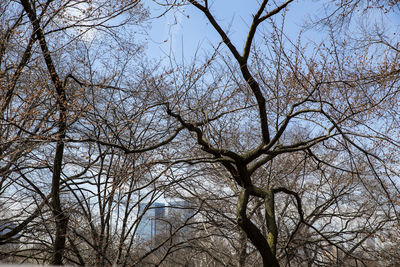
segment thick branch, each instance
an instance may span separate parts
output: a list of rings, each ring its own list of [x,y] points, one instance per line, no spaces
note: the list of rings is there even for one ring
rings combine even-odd
[[[260,6],[260,7],[256,15],[254,15],[252,23],[250,27],[248,35],[246,41],[243,53],[243,58],[244,62],[247,62],[249,56],[252,43],[254,36],[258,26],[262,21],[259,19],[262,14],[263,13],[266,6],[269,1],[270,0],[264,0]]]
[[[208,7],[200,5],[197,1],[193,0],[189,0],[189,2],[204,13],[208,19],[211,24],[219,34],[221,37],[223,41],[231,52],[237,61],[241,64],[243,63],[243,59],[225,32],[216,21],[215,19],[209,10]]]
[[[237,154],[232,151],[214,148],[209,142],[204,135],[203,131],[195,124],[193,123],[186,122],[179,114],[175,113],[167,106],[167,113],[171,116],[177,119],[182,125],[184,127],[191,132],[195,133],[197,137],[197,141],[201,146],[202,150],[211,154],[215,156],[216,157],[220,157],[225,156],[232,159],[236,161],[240,161],[242,158]]]
[[[266,102],[259,85],[251,74],[248,68],[247,64],[247,60],[245,56],[241,56],[227,35],[222,29],[208,9],[204,6],[200,5],[197,1],[191,0],[188,1],[204,13],[212,25],[219,34],[226,45],[239,64],[243,78],[244,78],[251,89],[256,99],[258,105],[261,128],[262,135],[264,144],[268,144],[270,140],[266,108]],[[259,10],[255,18],[257,23],[251,26],[248,38],[246,44],[245,53],[250,50],[252,40],[257,28],[258,24],[259,24],[257,16],[260,16],[264,9],[267,1],[263,1],[262,5]],[[279,10],[275,13],[271,14],[271,16],[279,12]]]
[[[304,220],[304,214],[302,206],[302,202],[300,197],[298,194],[298,193],[283,187],[278,187],[280,188],[275,188],[272,190],[274,194],[281,192],[294,196],[296,200],[298,212],[299,213],[300,221],[303,222]]]

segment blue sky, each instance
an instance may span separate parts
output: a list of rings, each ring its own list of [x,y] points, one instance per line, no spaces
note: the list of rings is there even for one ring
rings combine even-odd
[[[191,61],[197,50],[197,57],[210,52],[210,46],[214,46],[219,43],[221,39],[202,13],[193,6],[188,5],[169,12],[165,15],[159,18],[152,20],[152,27],[147,38],[147,55],[152,58],[166,57],[172,53],[180,61],[183,57],[187,61]],[[253,15],[257,10],[259,1],[233,0],[217,0],[212,2],[210,8],[224,30],[229,29],[229,36],[237,48],[242,51],[247,31]],[[322,11],[321,4],[325,1],[319,1],[308,0],[304,1],[295,1],[289,7],[285,20],[285,32],[291,39],[296,40],[299,28],[303,23],[308,21],[311,16],[320,15]],[[155,17],[163,13],[164,9],[151,2],[150,7],[152,17]],[[395,24],[400,25],[400,19],[399,14],[389,14],[387,18],[390,20],[387,25]],[[316,31],[307,33],[306,37],[310,39],[317,39],[322,37]],[[270,10],[275,7],[269,7]]]
[[[221,39],[202,13],[192,6],[183,6],[179,10],[171,11],[161,18],[153,19],[152,28],[149,32],[148,49],[150,57],[156,57],[164,55],[168,55],[171,51],[180,59],[183,53],[185,58],[191,58],[197,50],[200,54],[209,51],[210,45],[215,45],[219,43]],[[224,30],[229,29],[229,36],[239,50],[242,51],[248,29],[252,19],[252,15],[256,13],[258,6],[258,1],[232,0],[219,0],[213,2],[210,8]],[[307,19],[306,14],[315,12],[318,7],[311,1],[307,1],[311,4],[299,4],[296,2],[290,6],[286,20],[285,32],[296,38],[299,27]],[[164,10],[151,4],[152,16],[156,16]]]

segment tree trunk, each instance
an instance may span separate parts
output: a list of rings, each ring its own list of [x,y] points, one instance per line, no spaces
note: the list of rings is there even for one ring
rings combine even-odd
[[[39,42],[43,57],[49,74],[56,91],[56,98],[59,113],[58,124],[58,140],[56,148],[56,152],[53,165],[53,169],[51,195],[51,207],[54,218],[55,218],[56,228],[55,240],[53,246],[53,257],[50,264],[57,265],[62,265],[63,254],[65,247],[68,222],[68,217],[62,209],[60,198],[60,191],[61,173],[64,150],[64,140],[66,135],[67,125],[67,100],[64,86],[58,74],[56,69],[42,29],[34,9],[28,0],[21,0],[21,3],[33,27],[33,31],[36,35]],[[48,1],[43,9],[47,8],[51,1]]]
[[[279,267],[279,264],[276,258],[272,252],[270,247],[266,239],[256,225],[253,224],[246,214],[247,206],[249,198],[249,190],[243,188],[238,199],[237,214],[237,218],[238,224],[242,229],[261,255],[263,262],[263,267]]]
[[[268,233],[267,240],[273,254],[276,255],[276,247],[277,243],[278,233],[275,217],[275,211],[274,194],[271,189],[266,191],[267,193],[265,199],[265,217],[268,230]]]
[[[63,141],[59,141],[57,144],[56,153],[54,161],[54,166],[52,182],[52,201],[51,203],[53,215],[55,219],[56,229],[55,240],[53,246],[53,257],[51,261],[51,265],[62,265],[63,254],[65,247],[67,230],[68,222],[68,218],[65,214],[62,209],[60,198],[60,188],[61,172],[62,162],[64,147]]]
[[[238,267],[244,267],[246,262],[247,256],[247,239],[246,234],[242,231],[240,231],[240,243],[239,252]]]

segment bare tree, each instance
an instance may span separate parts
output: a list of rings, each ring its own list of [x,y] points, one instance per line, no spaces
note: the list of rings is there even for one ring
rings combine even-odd
[[[49,206],[55,223],[54,236],[52,240],[53,252],[51,263],[58,265],[62,264],[66,241],[69,214],[62,202],[62,185],[69,176],[69,169],[72,164],[64,159],[65,151],[71,152],[73,146],[66,146],[67,133],[73,135],[72,126],[86,109],[79,100],[79,93],[83,87],[72,74],[74,68],[84,68],[87,61],[74,62],[69,68],[64,68],[68,63],[62,61],[63,56],[75,57],[79,53],[79,46],[90,40],[89,31],[102,30],[111,33],[113,28],[119,26],[106,23],[125,11],[124,19],[119,22],[124,25],[137,23],[145,14],[136,2],[113,6],[99,1],[85,6],[89,12],[85,13],[78,1],[49,1],[45,2],[37,1],[5,1],[1,3],[2,15],[2,24],[1,61],[2,98],[1,107],[1,181],[2,196],[7,207],[14,205],[21,207],[22,212],[11,214],[10,219],[19,223],[9,232],[0,236],[4,243],[26,228],[29,223],[44,214],[44,204]],[[70,53],[65,47],[66,43],[78,48]],[[40,179],[46,177],[52,177],[50,183],[46,178]],[[47,190],[50,184],[52,190]],[[129,10],[133,11],[128,15]]]
[[[222,20],[216,14],[210,1],[167,1],[162,5],[169,10],[185,5],[204,15],[220,40],[203,59],[194,58],[193,64],[179,64],[171,57],[168,66],[147,61],[133,33],[148,14],[139,1],[21,1],[0,2],[0,23],[0,105],[0,207],[6,224],[12,223],[11,231],[0,233],[0,244],[13,242],[17,239],[25,244],[10,253],[22,261],[35,261],[39,263],[91,265],[164,265],[249,266],[370,264],[374,260],[387,264],[399,255],[394,249],[399,238],[398,231],[393,227],[398,221],[398,160],[395,156],[399,148],[399,57],[398,36],[376,18],[399,11],[397,1],[317,1],[323,11],[310,19],[295,38],[284,30],[291,9],[306,3],[293,1],[261,1],[248,22],[249,26],[242,45],[235,44]],[[154,241],[139,244],[136,232],[144,215],[160,197],[186,200],[192,215],[185,219],[161,218],[167,230]],[[319,32],[321,39],[307,41],[307,29]]]
[[[299,264],[305,258],[312,264],[321,260],[322,255],[315,252],[323,240],[341,250],[347,257],[359,259],[354,253],[358,244],[351,245],[351,240],[358,239],[362,232],[357,224],[374,221],[382,215],[381,221],[370,228],[364,228],[364,236],[368,236],[397,219],[396,195],[397,187],[393,179],[399,175],[382,149],[398,149],[398,142],[394,139],[392,123],[398,120],[393,117],[393,103],[398,102],[398,51],[377,42],[363,50],[353,48],[357,43],[348,44],[344,38],[346,31],[344,25],[351,27],[352,16],[356,14],[366,14],[371,7],[378,13],[383,10],[370,1],[349,1],[345,3],[330,2],[325,4],[326,15],[314,24],[327,29],[326,40],[316,44],[313,53],[302,41],[292,42],[282,29],[284,21],[277,18],[277,14],[284,14],[295,1],[261,1],[257,10],[250,21],[243,52],[239,51],[218,19],[213,14],[209,1],[186,1],[205,15],[210,24],[219,35],[226,49],[220,47],[201,64],[196,63],[188,68],[177,64],[170,68],[181,70],[164,79],[164,84],[156,87],[160,92],[161,101],[166,102],[166,112],[184,128],[191,157],[203,158],[203,162],[213,162],[222,166],[230,175],[228,185],[233,182],[238,189],[237,196],[236,221],[261,256],[264,266],[278,266],[281,257],[287,257],[288,265],[292,260],[292,255],[297,256]],[[361,188],[375,204],[368,207],[353,194]],[[265,24],[269,25],[260,32],[265,47],[253,44],[258,29]],[[312,192],[307,186],[321,189],[330,187],[329,197]],[[373,49],[382,56],[367,63]],[[301,250],[291,249],[300,237],[305,240],[300,244]],[[250,211],[259,205],[261,221]],[[306,167],[297,172],[298,159]],[[277,167],[283,173],[276,175],[271,171]],[[305,207],[306,200],[313,203],[314,208]],[[345,225],[326,228],[334,222]],[[376,192],[384,196],[384,200],[376,198]],[[322,240],[315,243],[313,235]],[[371,191],[372,182],[378,189]],[[282,170],[279,165],[288,168]],[[352,194],[356,199],[349,199]]]

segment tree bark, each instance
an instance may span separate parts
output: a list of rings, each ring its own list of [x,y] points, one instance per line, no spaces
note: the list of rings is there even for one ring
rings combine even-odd
[[[238,267],[245,267],[245,265],[247,257],[247,239],[246,235],[242,230],[240,233],[240,241],[238,265]]]
[[[276,251],[278,232],[275,217],[275,209],[274,194],[272,190],[267,190],[266,193],[267,193],[264,202],[265,200],[265,217],[268,230],[268,233],[267,240],[273,254],[276,255]]]
[[[258,251],[261,255],[263,262],[263,267],[278,267],[279,264],[276,258],[272,252],[270,247],[266,239],[256,225],[253,224],[246,214],[247,206],[249,198],[249,189],[242,189],[238,199],[237,214],[237,220],[238,224],[246,234]]]

